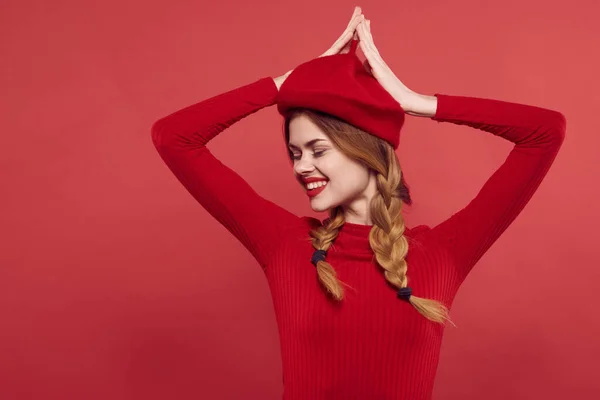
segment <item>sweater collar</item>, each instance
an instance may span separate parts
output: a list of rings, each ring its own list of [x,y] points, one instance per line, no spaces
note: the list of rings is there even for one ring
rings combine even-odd
[[[339,230],[338,235],[333,244],[338,250],[345,252],[359,254],[372,254],[373,252],[370,245],[369,238],[369,234],[373,226],[374,225],[365,225],[345,222]],[[407,226],[405,229],[405,234],[409,235],[410,230]]]

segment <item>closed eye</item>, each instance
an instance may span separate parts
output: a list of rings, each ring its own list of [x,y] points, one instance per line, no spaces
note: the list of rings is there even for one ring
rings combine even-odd
[[[315,151],[313,154],[314,157],[319,157],[323,155],[324,152],[325,154],[325,150],[321,150],[323,151]],[[292,153],[291,158],[294,160],[298,160],[301,158],[301,154],[300,156],[293,155]]]

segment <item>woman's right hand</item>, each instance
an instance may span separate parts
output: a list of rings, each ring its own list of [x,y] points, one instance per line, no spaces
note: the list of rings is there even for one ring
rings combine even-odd
[[[356,30],[358,24],[365,19],[361,9],[358,5],[354,10],[352,17],[347,27],[341,35],[329,49],[319,56],[320,57],[346,53],[349,51],[351,38],[352,39],[357,37]],[[291,70],[274,79],[278,91],[283,83],[293,70]]]

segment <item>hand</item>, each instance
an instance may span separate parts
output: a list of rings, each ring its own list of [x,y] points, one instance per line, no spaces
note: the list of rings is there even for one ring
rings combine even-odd
[[[338,54],[348,53],[350,46],[350,42],[353,37],[357,37],[356,28],[365,19],[361,9],[358,5],[354,10],[353,14],[349,23],[346,29],[336,41],[329,49],[319,56],[320,57],[328,56]]]
[[[357,31],[359,39],[359,44],[366,58],[364,65],[368,72],[372,74],[386,91],[390,93],[395,100],[399,103],[406,113],[417,115],[416,109],[420,108],[423,102],[423,96],[411,90],[399,80],[388,65],[384,61],[374,43],[370,28],[370,20],[365,19],[358,24]]]
[[[364,20],[364,16],[360,7],[355,7],[355,8],[349,24],[341,35],[328,50],[321,54],[318,58],[331,55],[347,53],[349,51],[351,39],[357,36],[356,29],[360,22]],[[285,80],[293,70],[291,70],[284,74],[284,75],[274,78],[278,91]]]

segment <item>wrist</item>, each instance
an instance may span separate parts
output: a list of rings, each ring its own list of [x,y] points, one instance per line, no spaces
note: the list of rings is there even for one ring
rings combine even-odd
[[[405,113],[410,115],[424,117],[431,117],[435,116],[437,109],[437,97],[433,96],[414,93],[410,100],[406,102],[406,106],[404,107]]]
[[[291,74],[292,70],[289,71],[285,73],[285,74],[273,79],[276,85],[278,90],[279,90],[281,86],[288,76]]]

